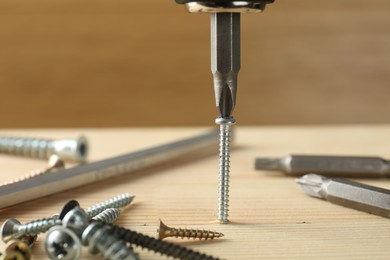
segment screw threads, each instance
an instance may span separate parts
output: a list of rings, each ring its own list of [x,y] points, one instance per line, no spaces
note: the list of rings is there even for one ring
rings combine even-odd
[[[37,220],[24,224],[20,225],[17,229],[17,231],[18,237],[22,235],[37,235],[45,232],[52,227],[57,225],[61,225],[62,223],[63,222],[59,219],[49,218],[46,218]]]
[[[162,239],[168,237],[175,237],[186,238],[191,239],[189,238],[198,239],[202,239],[206,240],[211,239],[222,237],[224,236],[223,234],[218,232],[207,230],[192,229],[176,228],[166,226],[160,219],[160,223],[157,235],[158,235],[158,239]]]
[[[220,142],[219,159],[220,157],[219,166],[219,180],[218,203],[218,209],[217,216],[218,220],[222,223],[228,223],[229,186],[230,160],[230,144],[232,136],[231,131],[232,124],[236,121],[231,117],[228,118],[217,118],[216,123],[220,125]]]
[[[179,259],[207,260],[214,260],[219,259],[208,255],[200,253],[190,249],[164,241],[127,229],[113,225],[107,225],[112,229],[113,233],[117,239],[121,239],[127,242],[162,254],[168,256]]]
[[[105,210],[92,218],[94,220],[96,220],[107,223],[111,223],[115,222],[118,218],[120,214],[120,210],[117,208],[109,208]]]
[[[23,156],[37,158],[47,158],[53,153],[54,149],[53,140],[48,139],[32,138],[20,138],[4,137],[0,137],[0,152],[3,153]]]
[[[105,243],[102,243],[98,245],[99,250],[103,253],[105,259],[110,260],[138,260],[139,258],[138,254],[134,252],[132,248],[127,246],[124,241],[120,240],[118,240],[114,237],[109,235],[109,239],[106,239]]]
[[[88,216],[92,218],[105,210],[109,208],[121,208],[126,206],[130,204],[134,198],[134,196],[132,195],[126,194],[122,194],[120,195],[92,206],[86,209]]]
[[[90,248],[89,250],[92,254],[96,254],[100,253],[104,255],[105,259],[115,260],[124,259],[131,260],[135,260],[139,259],[138,255],[132,249],[126,245],[125,241],[121,240],[118,240],[117,236],[114,235],[112,230],[110,226],[106,225],[102,222],[98,221],[93,221],[85,229],[82,234],[82,243]]]

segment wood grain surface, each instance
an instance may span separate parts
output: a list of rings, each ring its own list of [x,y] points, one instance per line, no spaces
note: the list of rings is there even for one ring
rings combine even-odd
[[[127,1],[123,0],[101,1],[49,0],[0,0],[0,128],[152,126],[182,126],[211,125],[217,115],[215,105],[210,66],[209,15],[189,14],[172,0]],[[364,1],[360,0],[316,1],[305,0],[277,1],[259,15],[242,15],[242,68],[240,73],[237,106],[234,114],[238,122],[245,125],[351,123],[389,123],[390,39],[390,2],[383,0]]]
[[[238,127],[236,133],[235,146],[231,158],[230,213],[231,223],[224,225],[213,222],[216,216],[218,175],[218,154],[189,162],[171,164],[106,180],[24,203],[0,210],[0,223],[9,218],[17,218],[23,223],[31,220],[50,216],[61,209],[62,205],[69,199],[77,199],[84,208],[122,193],[136,194],[134,204],[122,212],[118,224],[155,237],[158,218],[173,226],[216,230],[225,234],[223,238],[212,241],[200,241],[173,239],[168,240],[224,259],[388,259],[390,252],[390,220],[339,206],[325,201],[309,197],[302,193],[292,177],[287,177],[277,172],[254,171],[254,159],[259,156],[281,156],[291,153],[311,154],[358,155],[379,156],[390,159],[390,125],[356,126],[278,127]],[[89,161],[94,161],[121,154],[146,148],[192,136],[203,132],[205,128],[115,128],[109,129],[64,129],[52,130],[48,129],[0,131],[1,135],[37,136],[63,138],[84,134],[89,138],[91,147]],[[5,181],[34,169],[46,167],[45,161],[1,155],[0,160],[2,167],[0,181]],[[45,236],[41,236],[33,250],[34,259],[46,259],[43,247]],[[365,183],[390,189],[389,179],[357,179]],[[143,259],[166,259],[159,255],[136,248]],[[82,259],[97,259],[84,249]]]

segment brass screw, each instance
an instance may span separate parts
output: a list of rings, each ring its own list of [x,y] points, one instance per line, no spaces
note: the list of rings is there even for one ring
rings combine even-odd
[[[200,239],[200,240],[204,239],[205,240],[223,237],[224,236],[222,233],[208,230],[190,229],[176,228],[170,227],[165,224],[160,220],[159,221],[159,228],[157,231],[157,238],[159,239],[163,239],[167,237],[174,237]]]
[[[57,155],[51,155],[48,162],[48,166],[46,169],[42,170],[34,170],[27,174],[4,183],[0,186],[10,184],[26,180],[27,179],[33,178],[37,176],[49,173],[52,173],[56,171],[64,168],[64,161],[60,159]]]
[[[31,259],[31,249],[30,249],[35,242],[38,236],[34,235],[25,235],[27,236],[23,236],[16,240],[10,241],[7,245],[5,253],[4,260],[18,259],[27,260]]]

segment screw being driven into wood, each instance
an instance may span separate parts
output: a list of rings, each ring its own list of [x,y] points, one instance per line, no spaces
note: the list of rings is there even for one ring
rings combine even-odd
[[[216,124],[220,125],[220,134],[219,167],[219,182],[218,205],[218,209],[217,218],[220,223],[228,223],[228,217],[229,195],[229,185],[230,163],[230,144],[232,136],[231,135],[232,130],[231,128],[235,121],[236,120],[232,117],[223,118],[219,116],[216,120]]]

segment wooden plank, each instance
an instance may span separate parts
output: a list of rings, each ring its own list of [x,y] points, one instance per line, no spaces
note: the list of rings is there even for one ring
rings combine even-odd
[[[390,152],[388,148],[390,126],[386,125],[371,126],[295,127],[241,127],[237,129],[235,142],[236,146],[232,153],[231,162],[230,224],[224,225],[214,223],[217,202],[218,162],[218,155],[187,163],[168,165],[141,172],[136,176],[124,176],[89,185],[1,210],[0,223],[11,216],[23,222],[49,216],[60,209],[68,199],[78,199],[84,208],[120,193],[130,192],[136,195],[134,205],[124,211],[117,224],[154,236],[156,231],[158,217],[171,226],[201,228],[220,231],[225,234],[224,238],[210,242],[174,239],[168,240],[226,259],[387,259],[390,252],[388,232],[390,228],[389,220],[379,217],[334,205],[328,202],[308,197],[300,191],[292,177],[287,177],[279,173],[257,171],[253,169],[254,158],[258,156],[281,156],[292,153],[369,155],[390,158]],[[40,136],[62,138],[76,136],[82,133],[89,138],[91,146],[90,160],[93,161],[191,136],[206,130],[203,128],[125,128],[121,129],[87,129],[59,130],[42,129],[34,130],[2,130],[1,135]],[[33,168],[43,168],[46,162],[30,159],[25,159],[2,155],[0,161],[3,167],[0,181],[4,181],[18,174],[22,174]],[[390,189],[390,183],[385,179],[357,180],[359,181],[381,187]],[[45,259],[43,247],[44,237],[41,237],[34,249],[34,258]],[[159,255],[137,249],[143,259],[161,259]],[[85,250],[82,259],[96,259]]]

